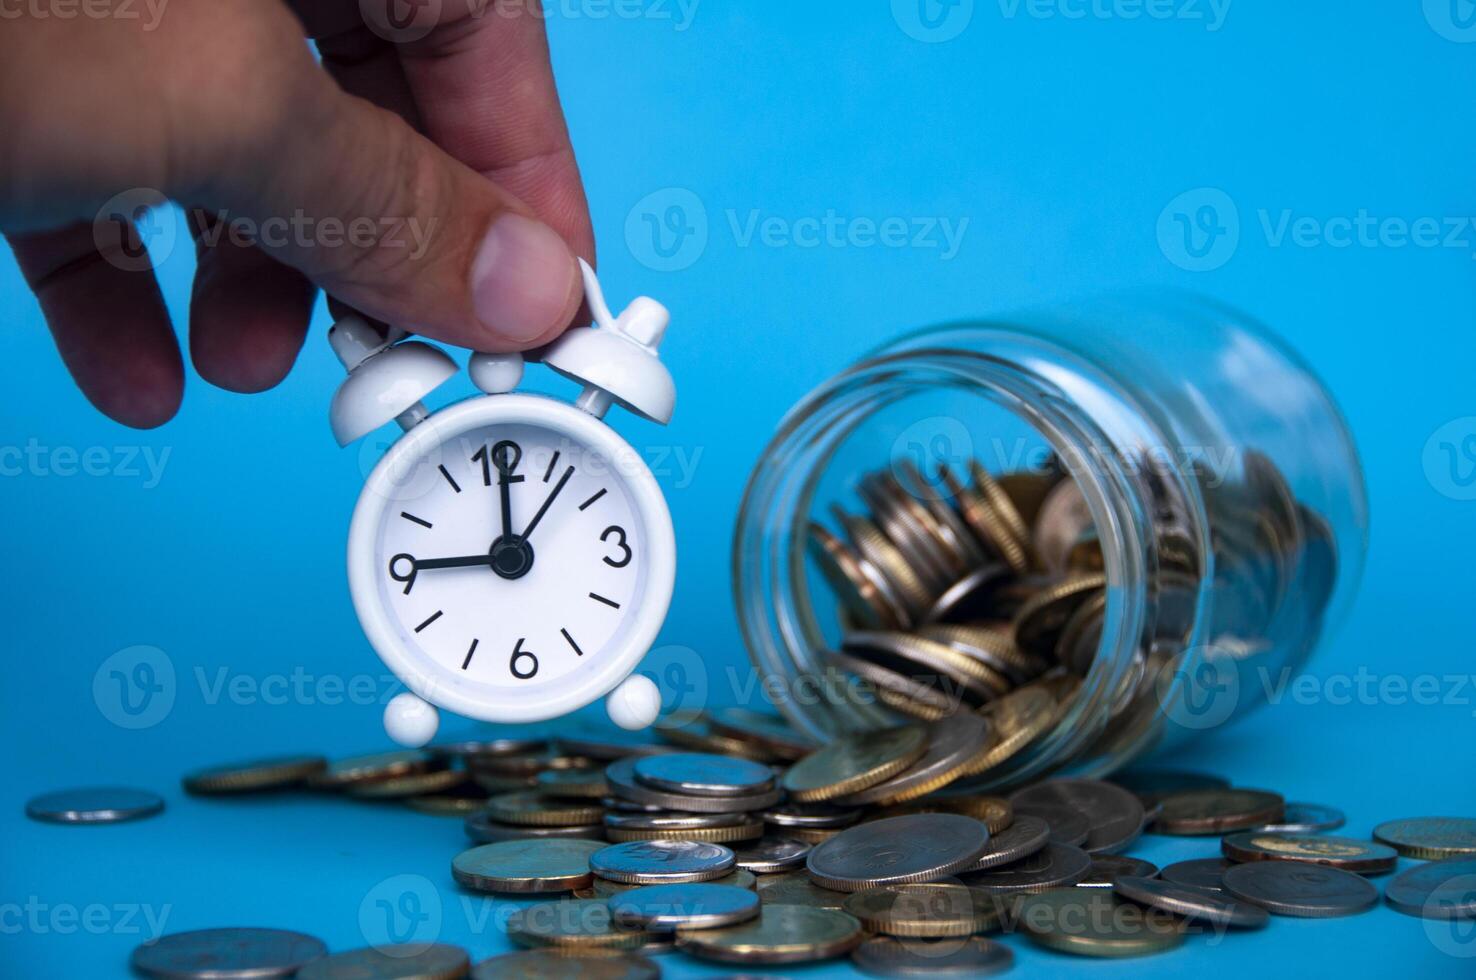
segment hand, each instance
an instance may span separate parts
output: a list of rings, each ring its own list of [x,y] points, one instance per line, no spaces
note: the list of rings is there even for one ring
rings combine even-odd
[[[97,408],[129,426],[152,427],[172,418],[183,394],[182,358],[136,225],[139,201],[160,194],[191,208],[199,263],[189,312],[191,357],[202,378],[232,391],[264,391],[284,378],[303,342],[317,286],[369,316],[450,343],[488,352],[524,349],[548,342],[571,323],[582,298],[574,255],[594,255],[587,205],[552,78],[543,24],[534,4],[455,0],[409,6],[400,0],[189,0],[127,5],[136,16],[43,17],[24,11],[0,32],[0,221],[72,375]],[[304,35],[317,41],[321,65],[309,53]]]
[[[525,544],[548,510],[574,473],[574,466],[569,466],[565,471],[552,491],[551,491],[520,536],[520,540]]]

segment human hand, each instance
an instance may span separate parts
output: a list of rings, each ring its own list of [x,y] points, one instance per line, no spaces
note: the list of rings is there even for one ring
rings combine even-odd
[[[201,377],[233,392],[263,391],[283,380],[302,345],[317,287],[369,316],[456,345],[495,353],[547,343],[570,324],[583,299],[575,254],[594,259],[588,208],[552,76],[538,0],[412,0],[410,22],[390,18],[406,11],[404,0],[132,0],[90,0],[79,17],[40,16],[32,5],[0,30],[0,224],[41,306],[62,357],[80,388],[101,411],[127,425],[152,428],[174,416],[183,392],[183,362],[153,270],[140,251],[130,212],[112,221],[108,203],[137,201],[141,188],[191,207],[198,262],[190,308],[189,348]],[[322,60],[316,63],[304,38],[316,39]]]

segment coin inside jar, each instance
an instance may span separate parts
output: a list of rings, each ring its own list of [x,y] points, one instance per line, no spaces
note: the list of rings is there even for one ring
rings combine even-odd
[[[676,884],[642,886],[623,893],[609,902],[611,911],[617,922],[657,931],[669,931],[677,928],[700,929],[733,925],[754,918],[759,914],[760,902],[758,895],[750,890],[727,885],[704,883]]]
[[[589,859],[589,868],[602,878],[623,883],[648,884],[700,882],[720,877],[735,868],[736,858],[730,849],[719,844],[693,841],[653,840],[614,844],[594,852]]]
[[[634,775],[639,782],[656,789],[674,793],[703,796],[740,796],[766,792],[774,786],[774,773],[769,767],[750,760],[702,753],[672,753],[639,758],[634,765]]]

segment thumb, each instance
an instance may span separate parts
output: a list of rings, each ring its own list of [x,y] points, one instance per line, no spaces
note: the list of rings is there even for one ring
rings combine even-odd
[[[441,150],[397,116],[325,82],[275,125],[273,138],[255,140],[208,176],[198,200],[226,202],[225,232],[237,216],[254,224],[254,243],[311,278],[329,294],[369,316],[454,345],[493,352],[525,349],[551,340],[570,324],[582,300],[578,267],[568,244],[516,198]]]

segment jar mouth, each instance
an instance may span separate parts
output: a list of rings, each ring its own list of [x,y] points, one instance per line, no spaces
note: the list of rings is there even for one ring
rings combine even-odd
[[[1079,687],[1048,731],[977,785],[1022,782],[1053,768],[1070,767],[1106,729],[1135,668],[1134,657],[1151,631],[1151,567],[1146,542],[1152,534],[1152,507],[1130,469],[1126,449],[1098,420],[1112,414],[1106,401],[1091,401],[1097,388],[1073,387],[1048,365],[1073,363],[1073,376],[1092,373],[1065,350],[1044,351],[1036,340],[1022,356],[1005,356],[945,346],[923,346],[880,354],[858,364],[813,391],[784,418],[746,488],[735,533],[734,590],[745,640],[757,664],[773,678],[820,671],[819,653],[827,644],[805,574],[806,529],[814,511],[821,480],[843,445],[871,418],[901,401],[940,387],[951,387],[984,400],[1022,422],[1066,465],[1068,479],[1075,479],[1095,524],[1106,582],[1106,600],[1097,652]],[[822,740],[842,731],[897,722],[892,714],[848,704],[819,712],[806,699],[785,696],[774,700],[793,725]],[[1181,489],[1194,514],[1200,554],[1212,560],[1198,489],[1191,480]],[[1195,598],[1196,610],[1207,600],[1202,577]],[[1131,403],[1124,393],[1113,390],[1110,397]]]

